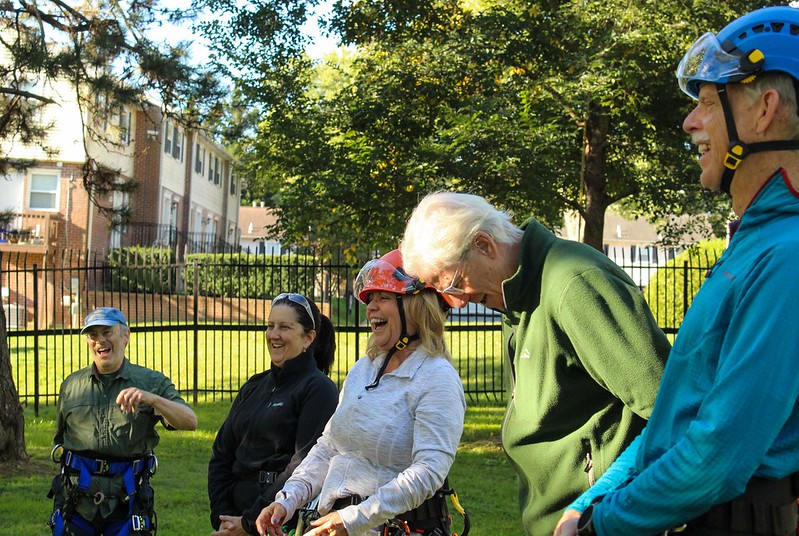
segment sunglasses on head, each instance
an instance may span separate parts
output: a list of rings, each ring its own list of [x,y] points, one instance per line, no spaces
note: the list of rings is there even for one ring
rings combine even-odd
[[[313,329],[315,330],[315,321],[311,307],[306,297],[300,294],[294,293],[281,293],[272,300],[272,305],[284,300],[288,300],[302,306],[308,315],[312,322]]]

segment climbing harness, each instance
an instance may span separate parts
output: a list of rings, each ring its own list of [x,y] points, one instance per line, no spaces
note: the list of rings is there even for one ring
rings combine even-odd
[[[111,524],[102,531],[105,535],[127,536],[134,533],[139,533],[155,536],[157,529],[157,524],[152,502],[152,490],[149,485],[149,478],[157,472],[158,462],[154,454],[150,454],[139,459],[124,461],[111,461],[83,456],[66,450],[60,444],[55,446],[51,452],[53,462],[61,465],[61,471],[54,479],[48,497],[54,499],[54,508],[49,521],[54,536],[62,536],[68,522],[88,533],[95,533],[95,529],[90,521],[77,514],[76,506],[80,496],[91,497],[93,504],[97,506],[108,500],[115,498],[128,505],[127,517]],[[124,496],[111,496],[99,491],[90,496],[89,489],[93,477],[110,477],[121,474],[124,485]]]

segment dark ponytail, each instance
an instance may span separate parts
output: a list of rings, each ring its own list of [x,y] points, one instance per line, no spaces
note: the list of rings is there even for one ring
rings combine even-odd
[[[329,376],[335,356],[335,351],[336,345],[334,328],[332,322],[326,315],[319,314],[319,328],[315,340],[311,347],[313,355],[319,369]]]

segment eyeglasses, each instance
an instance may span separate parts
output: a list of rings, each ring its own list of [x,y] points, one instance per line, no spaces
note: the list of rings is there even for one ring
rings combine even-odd
[[[449,286],[441,291],[442,293],[450,295],[459,296],[466,294],[464,290],[456,286],[456,284],[462,276],[463,265],[470,250],[468,248],[461,257],[456,268],[453,278]]]
[[[88,329],[89,330],[85,331],[85,335],[88,339],[93,341],[97,341],[101,339],[108,339],[115,335],[116,331],[115,326],[99,326]]]
[[[315,322],[313,313],[310,305],[306,297],[300,294],[294,293],[281,293],[272,300],[272,305],[280,301],[288,300],[302,306],[308,315],[312,322],[313,329],[315,330]]]

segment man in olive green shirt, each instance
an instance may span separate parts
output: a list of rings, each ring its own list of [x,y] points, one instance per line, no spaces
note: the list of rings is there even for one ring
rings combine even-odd
[[[86,318],[81,333],[86,335],[93,364],[71,374],[62,382],[58,403],[57,426],[54,442],[61,450],[62,473],[54,481],[55,510],[51,520],[54,535],[103,534],[107,535],[150,534],[154,524],[152,517],[152,492],[148,480],[154,469],[153,450],[160,440],[154,426],[161,421],[167,429],[194,430],[197,425],[196,416],[169,379],[162,373],[130,363],[124,356],[131,332],[123,313],[115,308],[102,307],[94,310]]]

